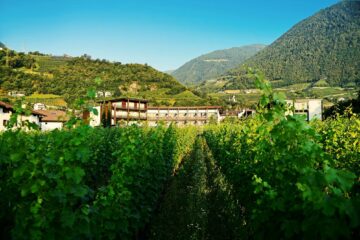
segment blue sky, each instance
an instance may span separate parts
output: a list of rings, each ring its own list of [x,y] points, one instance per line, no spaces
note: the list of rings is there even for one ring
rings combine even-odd
[[[103,58],[124,63],[146,63],[160,70],[166,70],[175,69],[187,61],[202,54],[215,50],[256,43],[270,44],[298,22],[322,9],[338,2],[338,0],[193,0],[42,0],[0,0],[0,41],[4,43],[9,47],[18,51],[37,51],[58,55],[66,54],[77,56],[87,53],[94,58]]]

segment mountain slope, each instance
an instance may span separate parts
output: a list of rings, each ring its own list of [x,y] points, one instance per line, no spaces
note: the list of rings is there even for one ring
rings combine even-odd
[[[251,58],[245,61],[244,65],[253,67],[259,69],[264,72],[268,79],[273,81],[277,86],[283,86],[296,83],[313,82],[323,79],[331,86],[352,86],[360,83],[360,1],[343,1],[321,11],[297,24],[272,44]],[[242,66],[235,69],[231,70],[225,78],[229,81],[225,88],[230,88],[253,87],[252,82],[245,78],[246,67]]]
[[[250,57],[254,55],[259,51],[265,47],[265,45],[251,45],[247,46],[241,47],[236,47],[228,49],[223,50],[219,50],[203,55],[192,60],[186,63],[182,66],[173,72],[171,74],[182,83],[190,85],[194,84],[198,84],[204,81],[204,80],[213,79],[224,74],[228,70],[237,66],[243,62]]]
[[[20,53],[10,50],[8,60],[6,60],[6,55],[4,49],[0,53],[0,90],[9,91],[22,91],[29,95],[34,93],[49,94],[55,94],[63,97],[70,103],[80,96],[84,96],[89,88],[96,87],[98,90],[111,92],[114,96],[145,97],[160,97],[164,99],[171,98],[179,94],[184,92],[192,94],[193,98],[199,98],[190,92],[174,78],[147,65],[137,64],[122,64],[118,62],[109,62],[105,60],[94,60],[87,56],[77,57],[58,57],[46,55],[35,55]],[[102,82],[99,87],[96,83],[95,78],[101,78]],[[176,104],[181,104],[180,99]]]

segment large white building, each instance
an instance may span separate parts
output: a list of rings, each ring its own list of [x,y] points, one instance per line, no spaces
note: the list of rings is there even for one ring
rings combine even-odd
[[[97,116],[91,113],[84,118],[90,118],[90,126],[99,126],[105,122],[112,126],[126,124],[126,125],[137,124],[144,124],[145,122],[150,126],[156,126],[161,123],[168,125],[173,123],[179,126],[190,125],[203,125],[212,121],[217,123],[221,120],[220,113],[221,107],[217,106],[180,107],[148,107],[148,101],[143,99],[123,98],[117,98],[119,99],[108,100],[103,102],[99,102],[100,106],[96,107],[99,113]]]
[[[11,105],[4,102],[0,101],[0,131],[1,131],[5,130],[10,120],[11,116],[14,111],[13,107]],[[41,119],[44,115],[37,111],[31,111],[31,114],[27,116],[28,115],[20,115],[17,120],[18,124],[28,121],[28,122],[33,123],[40,127],[40,125]]]
[[[322,99],[298,99],[294,100],[286,100],[287,103],[289,107],[289,111],[286,113],[292,115],[294,114],[299,115],[304,115],[308,121],[312,120],[313,119],[317,119],[322,120],[323,106]]]
[[[150,126],[156,126],[161,122],[167,125],[173,123],[179,126],[190,125],[194,125],[201,126],[213,121],[215,123],[219,123],[221,118],[220,113],[221,106],[195,106],[193,107],[149,107],[147,111],[147,121]]]

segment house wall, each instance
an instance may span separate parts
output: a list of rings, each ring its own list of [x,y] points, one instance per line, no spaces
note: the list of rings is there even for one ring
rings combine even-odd
[[[0,131],[6,130],[6,126],[4,124],[4,120],[7,121],[9,121],[11,117],[11,111],[4,113],[4,108],[0,107]],[[18,116],[18,122],[20,125],[21,121],[28,121],[34,123],[40,127],[40,119],[38,115],[32,115],[28,116],[20,115],[22,116]]]
[[[59,129],[59,130],[63,128],[63,122],[43,122],[39,123],[41,124],[41,130],[44,131],[50,131],[55,129]]]
[[[34,123],[39,126],[40,126],[40,119],[38,115],[32,115],[28,116],[19,116],[18,118],[18,122],[21,121],[28,121],[32,123]]]
[[[33,108],[35,109],[33,110],[46,110],[46,108],[45,104],[41,103],[35,103]]]
[[[305,99],[303,100],[286,100],[287,103],[289,107],[294,107],[293,112],[289,109],[286,113],[287,115],[291,115],[295,114],[300,115],[305,115],[307,120],[309,121],[313,119],[317,119],[322,120],[322,110],[323,112],[322,104],[322,100],[320,99]]]
[[[101,120],[100,122],[100,117],[101,113],[100,110],[100,106],[94,108],[97,110],[98,114],[98,115],[93,114],[95,113],[90,112],[90,124],[89,122],[90,126],[94,127],[99,126],[100,126]]]
[[[4,120],[8,121],[10,120],[11,112],[5,113],[4,114],[4,110],[1,106],[0,108],[0,131],[2,131],[6,129],[6,126],[4,126]]]
[[[322,120],[322,101],[317,99],[315,101],[315,99],[313,100],[309,100],[309,116],[309,120],[316,119]]]

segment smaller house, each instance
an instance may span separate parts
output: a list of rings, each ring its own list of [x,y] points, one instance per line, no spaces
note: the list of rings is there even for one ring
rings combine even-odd
[[[50,131],[56,129],[62,129],[64,125],[69,119],[69,117],[67,116],[65,111],[57,110],[39,110],[37,111],[44,115],[44,116],[41,120],[40,124],[42,132],[43,131]]]
[[[255,115],[256,111],[257,110],[246,108],[238,112],[238,116],[239,120],[241,118],[247,118],[247,117]]]
[[[8,96],[15,97],[24,97],[25,96],[25,92],[23,91],[10,91],[9,93],[8,91]]]
[[[14,111],[14,110],[13,106],[7,103],[0,101],[0,131],[6,130],[6,128],[10,120],[11,116]],[[18,123],[24,122],[27,121],[31,123],[34,123],[40,127],[40,123],[41,119],[44,115],[41,113],[37,111],[31,111],[31,113],[29,116],[23,115],[18,116]]]
[[[106,92],[100,91],[99,90],[96,94],[96,98],[103,97],[111,97],[112,95],[113,94],[109,91],[104,91]]]
[[[46,105],[43,103],[35,103],[34,105],[34,109],[35,111],[40,110],[46,110]]]
[[[42,103],[35,103],[33,107],[34,110],[46,110],[46,105]]]

